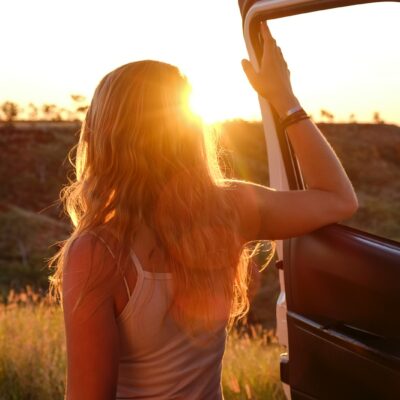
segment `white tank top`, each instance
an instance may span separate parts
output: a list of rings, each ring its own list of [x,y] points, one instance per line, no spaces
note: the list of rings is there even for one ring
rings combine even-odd
[[[184,332],[174,320],[168,310],[171,303],[173,291],[173,273],[152,272],[144,270],[133,249],[130,254],[137,273],[137,282],[131,295],[125,277],[124,278],[129,298],[128,302],[117,319],[120,347],[119,369],[116,400],[128,399],[165,400],[223,400],[221,381],[222,363],[227,334],[225,323],[213,332],[204,332],[193,339]]]

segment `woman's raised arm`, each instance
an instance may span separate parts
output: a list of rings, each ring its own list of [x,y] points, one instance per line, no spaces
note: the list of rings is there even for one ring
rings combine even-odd
[[[349,217],[354,214],[358,207],[357,197],[350,181],[338,157],[317,126],[309,119],[304,119],[286,127],[288,136],[299,162],[301,170],[307,186],[307,190],[279,191],[263,186],[242,182],[236,182],[237,192],[237,198],[242,215],[244,234],[247,240],[264,239],[282,239],[303,234],[328,224],[338,222]],[[282,118],[289,109],[301,105],[293,92],[290,81],[290,73],[282,54],[264,21],[261,25],[261,30],[263,41],[263,54],[259,71],[255,71],[249,61],[243,59],[243,67],[248,78],[255,90],[269,101]]]

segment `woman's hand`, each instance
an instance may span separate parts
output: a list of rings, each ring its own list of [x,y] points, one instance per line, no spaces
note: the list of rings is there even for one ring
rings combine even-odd
[[[258,94],[267,99],[282,118],[289,109],[298,106],[299,102],[293,93],[290,78],[290,72],[285,61],[280,48],[278,47],[267,26],[266,22],[261,22],[260,27],[263,43],[263,51],[260,68],[258,72],[255,71],[251,63],[247,59],[242,60],[242,65],[248,79],[251,84]]]

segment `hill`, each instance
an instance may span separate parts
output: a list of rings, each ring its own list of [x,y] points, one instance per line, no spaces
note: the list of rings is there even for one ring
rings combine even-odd
[[[4,297],[11,287],[17,289],[29,284],[36,288],[47,289],[47,272],[44,260],[55,252],[54,242],[65,239],[71,227],[58,202],[59,190],[74,176],[67,155],[77,141],[78,124],[53,123],[27,124],[20,123],[12,127],[0,126],[0,277],[0,290]],[[347,224],[381,236],[400,241],[400,210],[398,206],[400,198],[400,127],[392,125],[362,124],[333,124],[321,123],[317,124],[340,158],[357,192],[360,203],[360,210]],[[228,176],[244,179],[267,185],[269,184],[267,153],[261,123],[236,120],[226,122],[217,126],[220,136],[221,158]],[[264,323],[267,327],[273,325],[275,302],[279,289],[276,270],[271,265],[262,275],[261,283],[252,307],[251,320]]]

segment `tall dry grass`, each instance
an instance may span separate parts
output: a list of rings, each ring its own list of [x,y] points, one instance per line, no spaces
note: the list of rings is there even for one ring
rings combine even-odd
[[[63,398],[65,376],[65,348],[62,313],[55,307],[51,307],[28,288],[27,292],[17,295],[11,290],[7,300],[8,305],[0,304],[0,400],[40,399],[46,400]]]
[[[264,400],[277,399],[285,399],[280,379],[279,370],[279,356],[282,351],[282,347],[278,345],[276,337],[270,332],[265,331],[259,326],[257,327],[251,326],[248,332],[233,331],[228,338],[226,350],[224,355],[222,380],[224,391],[224,396],[226,400],[234,400],[260,399]]]
[[[26,292],[20,294],[10,291],[6,304],[0,304],[0,400],[62,400],[64,395],[66,362],[65,357],[65,341],[61,309],[49,305],[28,287]],[[284,399],[279,378],[278,368],[279,354],[281,350],[272,334],[254,327],[246,332],[233,331],[228,340],[223,365],[223,379],[224,395],[226,400],[241,399]]]

